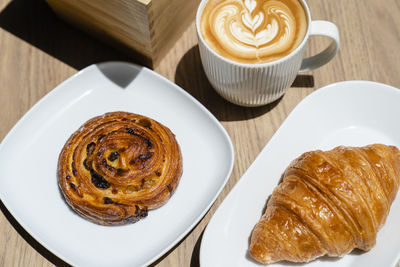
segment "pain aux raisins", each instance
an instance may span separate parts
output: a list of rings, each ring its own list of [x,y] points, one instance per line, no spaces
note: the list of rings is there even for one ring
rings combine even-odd
[[[152,119],[141,115],[118,111],[104,114],[90,119],[73,133],[66,142],[59,156],[58,169],[58,184],[67,204],[80,215],[92,222],[102,225],[120,225],[137,222],[148,215],[148,211],[160,207],[165,204],[175,191],[182,173],[182,156],[174,135],[167,127]]]

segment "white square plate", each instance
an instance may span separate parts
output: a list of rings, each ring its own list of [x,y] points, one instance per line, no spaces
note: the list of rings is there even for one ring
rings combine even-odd
[[[211,113],[186,92],[166,79],[147,69],[125,63],[114,62],[90,66],[65,81],[38,102],[14,127],[5,138],[0,146],[0,197],[6,207],[22,226],[39,242],[62,259],[75,266],[139,266],[149,264],[163,254],[187,234],[205,214],[215,200],[230,176],[233,164],[233,148],[229,137],[224,129]],[[149,116],[167,126],[174,133],[181,148],[183,159],[183,174],[175,193],[165,205],[155,210],[150,211],[148,217],[134,224],[109,227],[96,225],[80,217],[67,206],[58,188],[56,171],[58,156],[68,137],[90,118],[112,111],[125,111]]]
[[[398,118],[400,114],[400,90],[386,85],[371,82],[359,81],[350,81],[330,85],[314,92],[297,105],[256,159],[217,210],[208,225],[202,239],[200,258],[201,265],[214,267],[225,266],[233,267],[260,266],[248,256],[249,237],[253,228],[260,218],[267,199],[277,185],[284,171],[291,161],[304,152],[317,149],[328,150],[340,145],[361,146],[373,143],[383,143],[400,147],[400,124]],[[316,266],[393,266],[400,255],[400,195],[393,204],[385,225],[378,234],[377,243],[373,249],[365,253],[352,253],[341,258],[331,258],[325,257],[306,264],[307,267]],[[268,266],[297,266],[302,265],[286,262],[273,264]]]

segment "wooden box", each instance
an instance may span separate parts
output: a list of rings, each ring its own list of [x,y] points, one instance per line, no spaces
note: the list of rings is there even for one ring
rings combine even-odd
[[[52,9],[61,17],[70,23],[128,53],[134,58],[136,62],[152,67],[156,65],[168,51],[193,20],[200,0],[46,0]]]

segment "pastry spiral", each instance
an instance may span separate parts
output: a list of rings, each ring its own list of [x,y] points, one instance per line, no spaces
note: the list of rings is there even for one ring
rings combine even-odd
[[[90,119],[68,139],[61,152],[58,163],[58,180],[61,191],[70,207],[83,217],[95,223],[102,225],[119,225],[135,222],[148,215],[148,210],[157,208],[164,204],[170,198],[177,186],[182,173],[182,158],[179,146],[173,133],[166,127],[152,119],[140,115],[124,112],[112,112]]]
[[[324,255],[333,256],[342,256],[350,252],[356,247],[367,252],[375,245],[377,233],[385,222],[391,205],[398,191],[400,171],[400,152],[396,147],[378,144],[361,147],[338,147],[330,151],[314,151],[305,153],[291,163],[284,173],[283,180],[274,191],[268,203],[264,214],[252,232],[249,254],[260,263],[272,263],[283,260],[298,262],[307,262]]]

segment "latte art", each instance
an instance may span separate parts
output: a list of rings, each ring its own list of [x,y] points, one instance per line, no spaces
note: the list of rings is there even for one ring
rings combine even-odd
[[[222,56],[232,60],[247,63],[261,63],[273,61],[286,56],[299,46],[305,36],[307,28],[307,19],[305,11],[301,3],[297,0],[210,0],[207,4],[202,14],[200,27],[202,36],[213,50]]]

